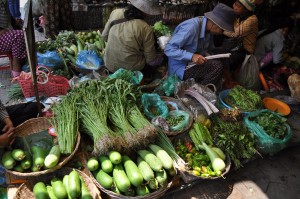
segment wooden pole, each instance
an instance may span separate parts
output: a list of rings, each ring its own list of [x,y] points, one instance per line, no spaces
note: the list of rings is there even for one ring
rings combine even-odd
[[[32,79],[34,91],[36,99],[38,105],[39,116],[41,116],[42,115],[41,108],[40,100],[38,91],[37,80],[36,67],[37,63],[36,52],[35,37],[33,20],[32,9],[32,0],[28,0],[28,5],[29,6],[25,7],[24,23],[23,28],[27,53],[28,61],[32,75]]]

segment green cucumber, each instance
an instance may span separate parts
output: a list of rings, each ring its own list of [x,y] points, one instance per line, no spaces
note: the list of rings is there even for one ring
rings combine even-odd
[[[68,192],[68,181],[69,175],[64,175],[63,180],[63,184],[66,190],[68,195],[68,199],[71,199],[71,197]]]
[[[102,170],[99,170],[95,175],[96,179],[102,187],[106,188],[107,189],[111,189],[113,185],[113,178],[108,174]]]
[[[23,160],[26,156],[25,152],[21,149],[13,149],[11,153],[12,153],[12,157],[17,161],[19,161]]]
[[[163,166],[161,160],[154,155],[154,154],[147,150],[139,150],[137,153],[139,154],[141,158],[147,162],[153,171],[157,171],[155,172],[161,171],[163,170]]]
[[[145,196],[149,194],[150,192],[147,186],[145,185],[141,185],[137,187],[136,188],[135,190],[138,196]]]
[[[116,151],[110,151],[108,155],[108,156],[110,160],[113,164],[120,164],[122,161],[122,157],[120,153]]]
[[[137,187],[143,183],[143,177],[139,169],[135,163],[127,156],[123,156],[123,162],[126,173],[127,176],[130,181],[131,184]]]
[[[22,166],[20,165],[22,164],[17,164],[19,165],[14,166],[13,170],[19,172],[21,172],[21,174],[24,170]]]
[[[55,167],[58,163],[60,159],[61,154],[60,151],[59,145],[53,145],[49,153],[45,158],[44,163],[45,167],[48,169]]]
[[[100,155],[99,158],[99,160],[101,164],[101,168],[104,172],[108,173],[112,172],[113,168],[113,164],[108,157],[104,155]]]
[[[157,190],[159,187],[158,181],[155,179],[153,179],[149,181],[148,184],[149,188],[153,190]]]
[[[131,185],[130,181],[127,176],[123,167],[122,164],[118,164],[117,166],[116,164],[113,170],[113,178],[115,183],[119,190],[125,193],[129,191],[131,189]]]
[[[22,166],[24,170],[25,168],[25,170],[30,168],[32,164],[32,157],[28,151],[25,151],[26,156],[25,157],[21,162],[21,166]]]
[[[153,170],[151,168],[147,162],[145,161],[140,157],[138,157],[137,160],[138,169],[139,169],[145,181],[147,182],[154,179],[155,178]]]
[[[50,198],[47,191],[46,186],[44,182],[39,182],[35,184],[33,188],[33,192],[35,199],[48,199]]]
[[[149,146],[148,146],[153,152],[161,161],[164,168],[164,169],[168,169],[167,170],[172,168],[173,166],[173,160],[166,151],[161,148],[160,146],[153,144],[149,144]]]
[[[161,187],[165,185],[166,184],[168,179],[167,178],[167,174],[165,170],[163,170],[159,172],[155,172],[156,179],[158,182],[158,183]]]
[[[68,197],[67,191],[63,183],[59,178],[55,177],[51,180],[51,186],[52,184],[53,191],[55,195],[58,199],[64,199]]]
[[[93,198],[85,183],[84,179],[80,176],[79,176],[81,183],[81,199],[93,199]]]
[[[171,176],[175,176],[177,172],[176,173],[176,169],[174,165],[173,166],[171,169],[166,170],[169,175]]]
[[[50,198],[51,199],[58,199],[55,194],[53,190],[53,187],[49,185],[47,187],[46,185],[47,192]]]
[[[44,165],[45,157],[47,156],[48,152],[44,149],[38,146],[32,146],[31,149],[33,156],[33,162],[35,166],[39,169],[41,169]]]
[[[90,171],[94,171],[98,169],[99,165],[99,164],[98,160],[94,157],[92,157],[88,159],[87,163],[87,167]]]
[[[121,193],[117,186],[116,186],[114,182],[112,188],[111,186],[111,191],[112,191],[117,194],[120,195]]]
[[[12,168],[16,165],[16,161],[12,156],[11,151],[7,151],[3,154],[2,159],[2,165],[7,169],[14,169]]]
[[[72,198],[76,198],[80,196],[81,194],[81,184],[78,172],[77,171],[73,169],[74,170],[70,172],[68,180],[68,192],[71,197]]]

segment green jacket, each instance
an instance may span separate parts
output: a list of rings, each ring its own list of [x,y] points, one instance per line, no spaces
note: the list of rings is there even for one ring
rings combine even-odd
[[[143,20],[139,19],[133,19],[113,26],[109,29],[110,24],[113,20],[124,18],[124,9],[115,9],[111,14],[109,19],[102,33],[102,37],[107,40],[106,51],[105,49],[104,59],[105,65],[111,72],[115,72],[117,69],[122,68],[129,70],[140,70],[148,63],[154,60],[156,57],[155,41],[152,27]]]

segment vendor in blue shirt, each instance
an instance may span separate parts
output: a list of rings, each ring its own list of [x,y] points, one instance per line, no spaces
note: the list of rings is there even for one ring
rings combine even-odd
[[[233,9],[219,2],[212,11],[206,13],[202,16],[189,19],[179,24],[175,29],[172,37],[166,46],[164,51],[168,58],[168,75],[175,74],[182,80],[193,78],[199,83],[204,84],[212,83],[216,85],[220,82],[223,72],[223,63],[219,60],[207,60],[205,57],[206,53],[214,48],[213,39],[213,34],[221,35],[224,30],[233,31],[233,22],[235,17]],[[195,63],[196,65],[192,67],[186,67],[191,62]]]

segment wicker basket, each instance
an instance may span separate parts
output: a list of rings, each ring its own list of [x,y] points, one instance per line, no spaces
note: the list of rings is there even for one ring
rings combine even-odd
[[[222,172],[221,176],[211,177],[206,177],[196,176],[190,173],[183,168],[177,168],[179,174],[182,180],[186,183],[190,183],[194,181],[201,180],[212,180],[222,178],[224,178],[224,174],[225,175],[230,171],[231,165],[231,160],[228,154],[226,154],[226,158],[225,162],[226,166],[224,171]],[[174,146],[179,140],[182,140],[187,139],[191,141],[191,140],[187,133],[186,133],[176,136],[172,141]]]
[[[50,184],[51,179],[55,176],[61,179],[62,179],[64,175],[68,175],[73,169],[73,168],[64,167],[60,169],[55,171],[52,175],[47,175],[47,174],[32,178],[25,183],[24,183],[18,188],[16,193],[14,197],[14,199],[25,199],[23,198],[30,199],[35,199],[34,195],[32,191],[34,186],[37,182],[43,182],[46,184]],[[99,190],[93,182],[92,178],[91,178],[86,174],[76,169],[75,169],[83,179],[85,183],[93,198],[94,199],[101,199],[101,195]]]
[[[179,110],[181,110],[187,112],[189,115],[190,116],[188,125],[183,129],[180,131],[165,131],[165,134],[169,136],[174,136],[187,131],[190,129],[194,121],[194,118],[192,112],[187,108],[185,106],[180,100],[170,97],[162,96],[160,96],[161,100],[165,101],[166,102],[173,102],[177,104]]]
[[[145,196],[137,196],[133,197],[121,195],[119,195],[114,192],[104,188],[100,184],[95,178],[93,174],[88,170],[89,174],[91,177],[94,183],[101,191],[105,193],[112,199],[157,199],[162,197],[170,188],[177,177],[178,179],[177,172],[177,168],[176,170],[176,175],[169,181],[170,182],[163,187],[160,188],[160,189]],[[91,157],[89,153],[86,152],[84,156],[85,156],[84,161],[84,165],[88,164],[87,163],[87,160],[90,156]]]
[[[38,117],[40,118],[36,118],[30,119],[28,120],[16,127],[14,131],[16,136],[19,137],[23,137],[28,135],[35,134],[48,129],[50,126],[48,119],[43,117]],[[69,156],[61,156],[60,161],[56,166],[50,169],[43,170],[36,172],[23,173],[10,170],[6,170],[7,173],[10,174],[17,176],[27,177],[34,176],[39,176],[39,175],[51,173],[59,169],[69,161],[74,156],[78,149],[80,144],[81,137],[79,132],[77,135],[77,142],[73,151]]]
[[[106,189],[100,185],[98,181],[93,177],[92,178],[92,179],[94,183],[99,189],[105,193],[112,199],[157,199],[162,197],[168,190],[172,185],[173,183],[173,179],[167,184],[163,187],[160,188],[160,189],[145,196],[137,196],[133,197],[121,195],[116,194],[116,193],[107,189]]]

